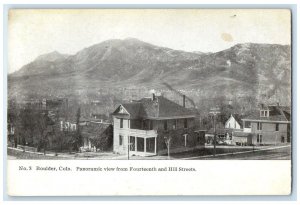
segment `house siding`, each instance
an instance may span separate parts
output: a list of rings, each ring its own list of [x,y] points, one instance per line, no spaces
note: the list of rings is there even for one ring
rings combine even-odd
[[[166,153],[167,148],[166,146],[164,136],[172,136],[171,144],[170,148],[188,148],[195,147],[199,145],[204,145],[204,136],[202,141],[198,139],[198,134],[194,132],[195,130],[195,119],[189,118],[187,121],[187,128],[184,128],[184,119],[176,119],[176,129],[173,129],[173,124],[174,120],[157,120],[152,120],[153,128],[152,130],[157,130],[156,147],[156,153],[159,154]],[[133,129],[149,130],[149,126],[150,120],[146,120],[146,126],[144,129],[143,125],[142,120],[131,120],[123,119],[123,128],[120,128],[120,117],[114,116],[113,119],[114,124],[113,133],[113,150],[115,153],[124,154],[128,154],[128,138],[131,134]],[[167,121],[168,129],[164,131],[164,125],[165,121]],[[120,145],[120,134],[123,138],[123,142],[122,145]],[[186,141],[186,147],[185,144],[185,139],[184,134],[187,134]]]
[[[123,128],[120,128],[120,124],[121,118],[113,117],[114,126],[113,133],[113,148],[114,152],[118,153],[123,154],[127,153],[128,141],[128,137],[130,128],[127,127],[130,125],[130,121],[127,119],[123,119]],[[120,144],[120,135],[123,137],[122,144],[121,146]]]
[[[288,126],[287,123],[279,123],[278,131],[276,131],[276,125],[277,123],[265,122],[259,122],[262,123],[262,129],[260,130],[257,129],[257,122],[251,122],[251,132],[253,133],[252,144],[264,144],[269,145],[267,144],[273,145],[282,143],[282,136],[284,139],[284,143],[288,142],[287,141]],[[257,140],[259,133],[262,137],[262,142],[258,142],[258,140]]]

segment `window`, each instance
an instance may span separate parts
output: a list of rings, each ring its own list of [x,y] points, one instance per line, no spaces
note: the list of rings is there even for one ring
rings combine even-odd
[[[121,135],[119,135],[119,145],[123,145],[123,136]]]
[[[260,116],[263,117],[264,117],[264,111],[262,109],[260,112]]]
[[[188,128],[188,123],[187,119],[184,119],[184,128]]]
[[[262,135],[260,135],[260,143],[262,143]]]
[[[123,119],[121,117],[120,122],[120,128],[123,128]]]
[[[259,125],[259,130],[262,130],[262,123],[259,123],[260,127]]]
[[[257,143],[262,143],[262,135],[261,134],[257,134]]]
[[[260,116],[263,117],[268,117],[268,110],[261,110],[260,112]]]
[[[168,129],[167,120],[165,120],[164,123],[164,130],[167,130]]]
[[[257,124],[257,130],[262,130],[262,124],[263,123],[259,122]]]
[[[277,122],[275,126],[275,131],[279,131],[279,124]]]

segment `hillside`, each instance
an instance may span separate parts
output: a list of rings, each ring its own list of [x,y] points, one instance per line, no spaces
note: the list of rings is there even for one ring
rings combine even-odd
[[[261,101],[272,103],[290,104],[291,94],[290,89],[291,85],[290,46],[284,45],[254,44],[238,44],[228,49],[214,53],[189,52],[174,50],[149,44],[136,39],[129,38],[124,40],[117,39],[105,41],[82,50],[73,55],[64,55],[57,52],[42,55],[16,72],[8,76],[8,98],[25,98],[29,96],[47,96],[74,97],[87,100],[101,99],[104,95],[108,96],[112,95],[120,100],[137,96],[149,95],[149,89],[161,90],[167,93],[170,89],[179,90],[192,98],[198,105],[213,102],[217,99],[234,99],[238,101],[248,101],[253,104]],[[168,83],[171,87],[167,88],[163,83]]]

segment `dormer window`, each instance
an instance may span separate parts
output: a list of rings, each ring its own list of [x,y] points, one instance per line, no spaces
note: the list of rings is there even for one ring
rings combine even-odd
[[[269,117],[269,110],[261,110],[260,113],[260,117]]]

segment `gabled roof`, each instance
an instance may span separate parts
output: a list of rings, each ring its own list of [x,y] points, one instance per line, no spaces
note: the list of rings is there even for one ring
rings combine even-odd
[[[284,121],[286,122],[291,120],[290,111],[290,107],[286,106],[272,105],[267,105],[269,106],[264,105],[264,110],[266,107],[269,111],[269,117],[261,117],[260,114],[260,110],[258,110],[255,112],[254,112],[243,118],[243,120],[247,119],[251,120],[274,121]]]
[[[156,96],[154,100],[151,98],[143,98],[140,100],[133,102],[129,103],[125,103],[121,105],[117,108],[113,114],[114,115],[121,115],[126,116],[126,114],[120,114],[119,111],[121,106],[123,106],[129,114],[128,118],[133,119],[166,119],[187,118],[191,118],[195,117],[196,114],[194,110],[188,109],[162,96]]]
[[[132,103],[127,103],[120,105],[123,106],[130,115],[130,118],[135,119],[140,118],[140,117],[143,113],[142,104],[139,102],[130,102]]]
[[[226,124],[228,121],[231,117],[231,116],[236,120],[241,127],[243,124],[241,118],[242,117],[238,114],[230,114],[232,115],[227,119]]]

